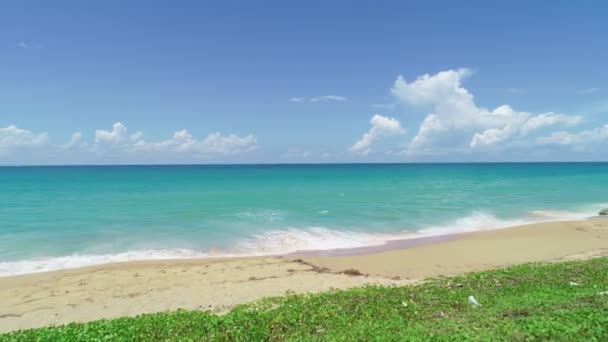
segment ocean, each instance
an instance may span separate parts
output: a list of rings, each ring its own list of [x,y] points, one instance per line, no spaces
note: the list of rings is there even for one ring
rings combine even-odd
[[[477,163],[473,164],[345,164],[309,165],[106,166],[0,167],[0,276],[29,273],[119,261],[151,259],[269,255],[309,250],[321,250],[380,245],[390,240],[502,228],[532,222],[579,219],[596,215],[599,210],[608,206],[608,163]]]

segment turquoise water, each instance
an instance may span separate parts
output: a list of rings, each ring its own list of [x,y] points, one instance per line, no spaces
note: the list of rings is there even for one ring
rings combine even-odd
[[[278,254],[301,250],[343,248],[379,244],[391,239],[413,236],[499,228],[533,221],[585,218],[608,206],[608,163],[545,163],[541,164],[401,164],[192,166],[0,167],[0,275],[15,274],[123,260],[186,257]]]

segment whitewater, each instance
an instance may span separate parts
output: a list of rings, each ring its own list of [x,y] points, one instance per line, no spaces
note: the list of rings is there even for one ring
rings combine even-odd
[[[585,219],[594,216],[608,204],[601,185],[608,185],[608,165],[601,163],[530,163],[526,164],[405,164],[196,166],[56,167],[0,168],[0,277],[125,261],[277,255],[297,252],[379,246],[391,241],[505,228],[529,223]]]

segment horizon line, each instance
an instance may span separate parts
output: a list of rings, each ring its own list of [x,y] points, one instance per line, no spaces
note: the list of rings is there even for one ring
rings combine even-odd
[[[558,160],[554,161],[462,161],[422,162],[346,162],[292,163],[201,163],[159,163],[145,164],[147,163],[119,164],[26,164],[0,165],[0,168],[38,167],[117,167],[150,166],[296,166],[309,165],[313,166],[328,165],[397,165],[444,164],[543,164],[562,163],[581,164],[608,163],[608,161],[561,161]]]

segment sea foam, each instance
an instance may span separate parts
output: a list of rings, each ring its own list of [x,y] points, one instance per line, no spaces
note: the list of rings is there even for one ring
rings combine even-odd
[[[326,250],[378,246],[396,240],[499,229],[532,223],[585,219],[596,214],[598,209],[607,204],[596,204],[577,211],[533,210],[523,217],[515,219],[501,219],[490,213],[482,212],[474,212],[466,216],[440,225],[414,228],[407,227],[396,233],[377,233],[331,229],[323,227],[297,228],[289,228],[271,231],[251,236],[240,241],[233,248],[224,250],[200,251],[189,249],[167,249],[137,250],[113,254],[75,254],[67,256],[40,258],[25,260],[0,262],[0,276],[7,276],[83,267],[110,263],[143,260],[155,260],[201,258],[227,258],[232,257],[278,255],[302,251]]]

